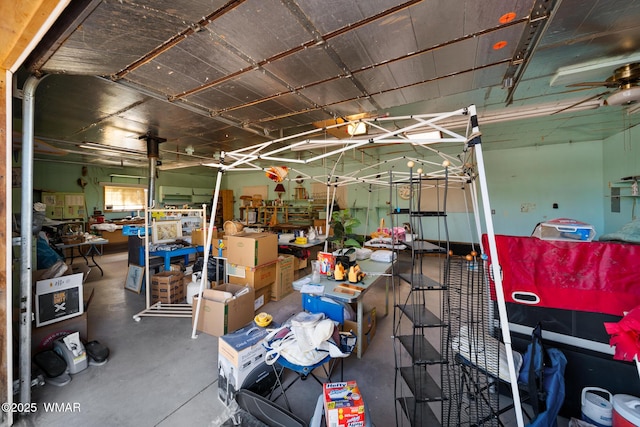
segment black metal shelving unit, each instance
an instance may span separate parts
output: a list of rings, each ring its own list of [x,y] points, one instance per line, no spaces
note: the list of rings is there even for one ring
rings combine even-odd
[[[449,327],[445,314],[448,310],[448,290],[446,284],[446,267],[448,260],[446,213],[444,208],[433,211],[421,210],[421,188],[428,180],[432,186],[446,185],[446,180],[432,180],[420,174],[414,176],[411,169],[408,178],[395,181],[391,175],[390,189],[392,202],[400,187],[409,187],[409,196],[402,206],[392,203],[391,212],[392,231],[401,224],[408,224],[408,232],[411,238],[403,242],[408,248],[397,253],[399,257],[410,257],[408,262],[398,263],[399,267],[394,270],[394,332],[396,421],[396,425],[405,425],[407,420],[411,426],[443,426],[443,409],[447,396],[443,387],[448,361],[446,352],[441,351],[449,344]],[[425,227],[435,227],[443,231],[445,238],[435,243],[425,239]],[[433,269],[433,263],[437,264],[438,279],[433,278],[433,272],[428,276],[424,257],[431,257],[428,268]]]
[[[457,257],[450,251],[446,204],[449,187],[448,176],[433,178],[421,174],[415,175],[411,169],[408,177],[394,181],[391,174],[390,183],[392,202],[399,187],[409,187],[409,198],[391,205],[392,230],[400,224],[408,224],[412,237],[404,243],[408,248],[397,253],[401,260],[394,269],[394,333],[396,424],[415,426],[493,426],[499,424],[499,406],[497,384],[499,342],[492,336],[492,317],[488,295],[488,282],[480,256],[476,253]],[[437,210],[422,211],[422,190],[425,186],[436,190]]]

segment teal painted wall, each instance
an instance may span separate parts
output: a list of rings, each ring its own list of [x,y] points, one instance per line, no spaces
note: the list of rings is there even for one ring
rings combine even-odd
[[[90,215],[93,211],[94,207],[101,210],[103,205],[103,200],[101,182],[136,184],[140,183],[144,185],[148,185],[148,178],[138,179],[110,177],[109,174],[141,176],[148,176],[148,168],[114,168],[87,166],[87,176],[81,177],[82,165],[46,162],[35,162],[33,175],[34,179],[33,186],[34,190],[66,192],[84,192],[85,196],[87,211]],[[216,170],[212,168],[210,173],[195,175],[177,171],[159,171],[156,186],[157,193],[161,185],[179,186],[199,188],[215,188]],[[121,218],[129,213],[109,213],[105,215],[108,219]],[[82,177],[87,183],[84,190],[78,185],[77,180]]]
[[[616,135],[605,140],[603,146],[603,153],[604,177],[601,188],[604,195],[603,215],[606,226],[607,232],[617,231],[625,224],[637,218],[640,199],[636,198],[624,197],[620,199],[620,213],[611,212],[611,199],[607,197],[610,193],[610,185],[614,185],[623,177],[640,175],[640,125],[629,130]],[[625,194],[623,189],[620,194]],[[628,189],[626,194],[630,194]]]
[[[617,230],[633,218],[635,198],[622,198],[620,213],[612,213],[610,208],[609,183],[618,181],[623,176],[640,175],[640,126],[602,141],[571,143],[503,150],[487,150],[483,152],[491,207],[495,212],[492,217],[496,234],[529,235],[537,223],[565,216],[594,225],[598,236]],[[388,189],[374,188],[370,194],[367,184],[348,185],[347,204],[363,224],[357,231],[364,234],[376,230],[382,217],[387,225],[392,224],[387,214]],[[34,168],[34,190],[81,192],[76,180],[81,177],[81,166],[60,163],[36,162]],[[147,175],[147,169],[94,167],[89,165],[87,176],[83,177],[88,183],[84,190],[88,212],[102,205],[102,193],[99,182],[111,182],[110,174],[133,175]],[[327,160],[316,166],[291,164],[290,178],[294,179],[302,171],[317,178],[323,183],[327,174],[334,168],[341,173],[362,167],[361,159],[357,153],[346,153],[339,161]],[[278,197],[273,191],[275,183],[264,176],[264,172],[230,172],[224,174],[221,187],[235,190],[235,216],[239,217],[239,197],[243,186],[265,185],[269,187],[268,199]],[[160,171],[156,186],[167,185],[214,189],[217,169],[201,174],[191,174],[179,171]],[[451,241],[477,241],[473,218],[463,213],[449,213],[448,218]],[[295,182],[289,182],[283,199],[292,201],[294,192]],[[434,226],[427,226],[427,238],[438,238]],[[113,178],[113,182],[138,183],[136,179]],[[310,193],[310,181],[306,180],[303,185]],[[122,214],[109,214],[111,218],[125,216]],[[376,163],[376,159],[368,158],[367,164]],[[558,210],[552,207],[554,203],[558,203]],[[147,178],[139,181],[146,184]],[[491,141],[484,141],[486,147]]]
[[[493,218],[495,232],[499,234],[518,235],[530,235],[537,223],[556,218],[571,218],[593,225],[598,234],[602,234],[605,230],[602,212],[604,200],[602,189],[603,170],[602,155],[602,141],[560,144],[529,148],[489,151],[484,152],[487,181],[491,206],[495,211]],[[553,208],[554,203],[558,203],[558,209]]]

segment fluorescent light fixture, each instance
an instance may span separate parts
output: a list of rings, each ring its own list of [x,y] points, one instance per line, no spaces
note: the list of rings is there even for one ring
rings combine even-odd
[[[145,155],[146,157],[146,152],[138,151],[139,150],[130,149],[122,147],[110,146],[94,143],[89,142],[85,142],[77,146],[86,149],[98,150],[116,153],[126,154]]]
[[[113,178],[113,177],[120,178],[139,179],[143,179],[147,178],[146,176],[132,175],[113,174],[108,175]]]
[[[366,123],[362,122],[352,122],[347,125],[347,133],[352,136],[354,136],[363,135],[367,133],[367,128]]]
[[[594,81],[601,81],[605,75],[607,77],[613,74],[615,69],[624,65],[640,61],[640,53],[634,51],[633,53],[604,59],[601,58],[583,63],[559,68],[550,82],[550,86],[565,86],[569,84]]]

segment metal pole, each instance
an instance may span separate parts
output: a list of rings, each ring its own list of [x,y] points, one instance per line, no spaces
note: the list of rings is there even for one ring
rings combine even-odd
[[[156,176],[156,170],[159,158],[159,144],[166,141],[167,139],[153,136],[148,131],[148,133],[138,138],[139,139],[145,139],[147,144],[147,156],[149,160],[148,202],[148,206],[152,209],[155,208],[155,198]]]
[[[473,145],[477,156],[478,172],[483,207],[490,251],[492,258],[493,275],[495,284],[502,335],[506,350],[507,359],[511,382],[511,387],[516,418],[518,427],[523,427],[524,423],[520,398],[517,380],[517,374],[513,358],[511,340],[503,288],[502,283],[501,271],[496,244],[487,185],[481,142],[475,106],[473,105],[469,107],[469,113],[472,126],[472,133],[468,143],[469,145]]]
[[[155,194],[157,166],[159,158],[159,144],[167,139],[152,136],[149,131],[147,134],[139,137],[138,139],[145,139],[147,144],[147,155],[149,162],[149,169],[147,203],[147,209],[145,209],[145,236],[144,240],[145,244],[145,282],[146,308],[149,309],[151,305],[150,289],[149,264],[150,260],[149,253],[150,234],[149,225],[149,211],[155,208]]]
[[[197,328],[199,319],[199,315],[202,301],[202,295],[206,281],[208,280],[206,267],[209,259],[210,251],[212,242],[214,223],[215,221],[222,176],[223,172],[223,169],[219,167],[217,174],[216,183],[212,205],[208,230],[205,234],[205,240],[203,270],[198,295],[198,300],[196,306],[195,315],[192,328],[192,339],[197,338]],[[220,158],[220,162],[224,164],[224,151]],[[218,269],[218,264],[220,257],[216,263],[216,269]],[[226,276],[226,262],[225,264],[225,278]]]
[[[22,183],[21,218],[21,264],[20,287],[20,345],[19,349],[20,403],[29,404],[31,400],[31,342],[32,336],[31,332],[32,322],[32,256],[33,234],[32,228],[33,216],[33,185],[34,127],[35,91],[42,78],[30,76],[25,83],[23,91],[23,100]]]

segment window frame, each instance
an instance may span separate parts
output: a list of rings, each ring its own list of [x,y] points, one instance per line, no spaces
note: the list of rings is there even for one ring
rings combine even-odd
[[[145,209],[148,191],[146,185],[142,184],[117,183],[109,182],[101,182],[100,185],[102,188],[102,204],[103,212],[111,212],[115,213],[122,212],[127,212],[144,210]],[[139,205],[132,205],[129,207],[125,207],[121,209],[107,209],[107,192],[109,188],[133,188],[137,189],[142,190],[142,203]]]

